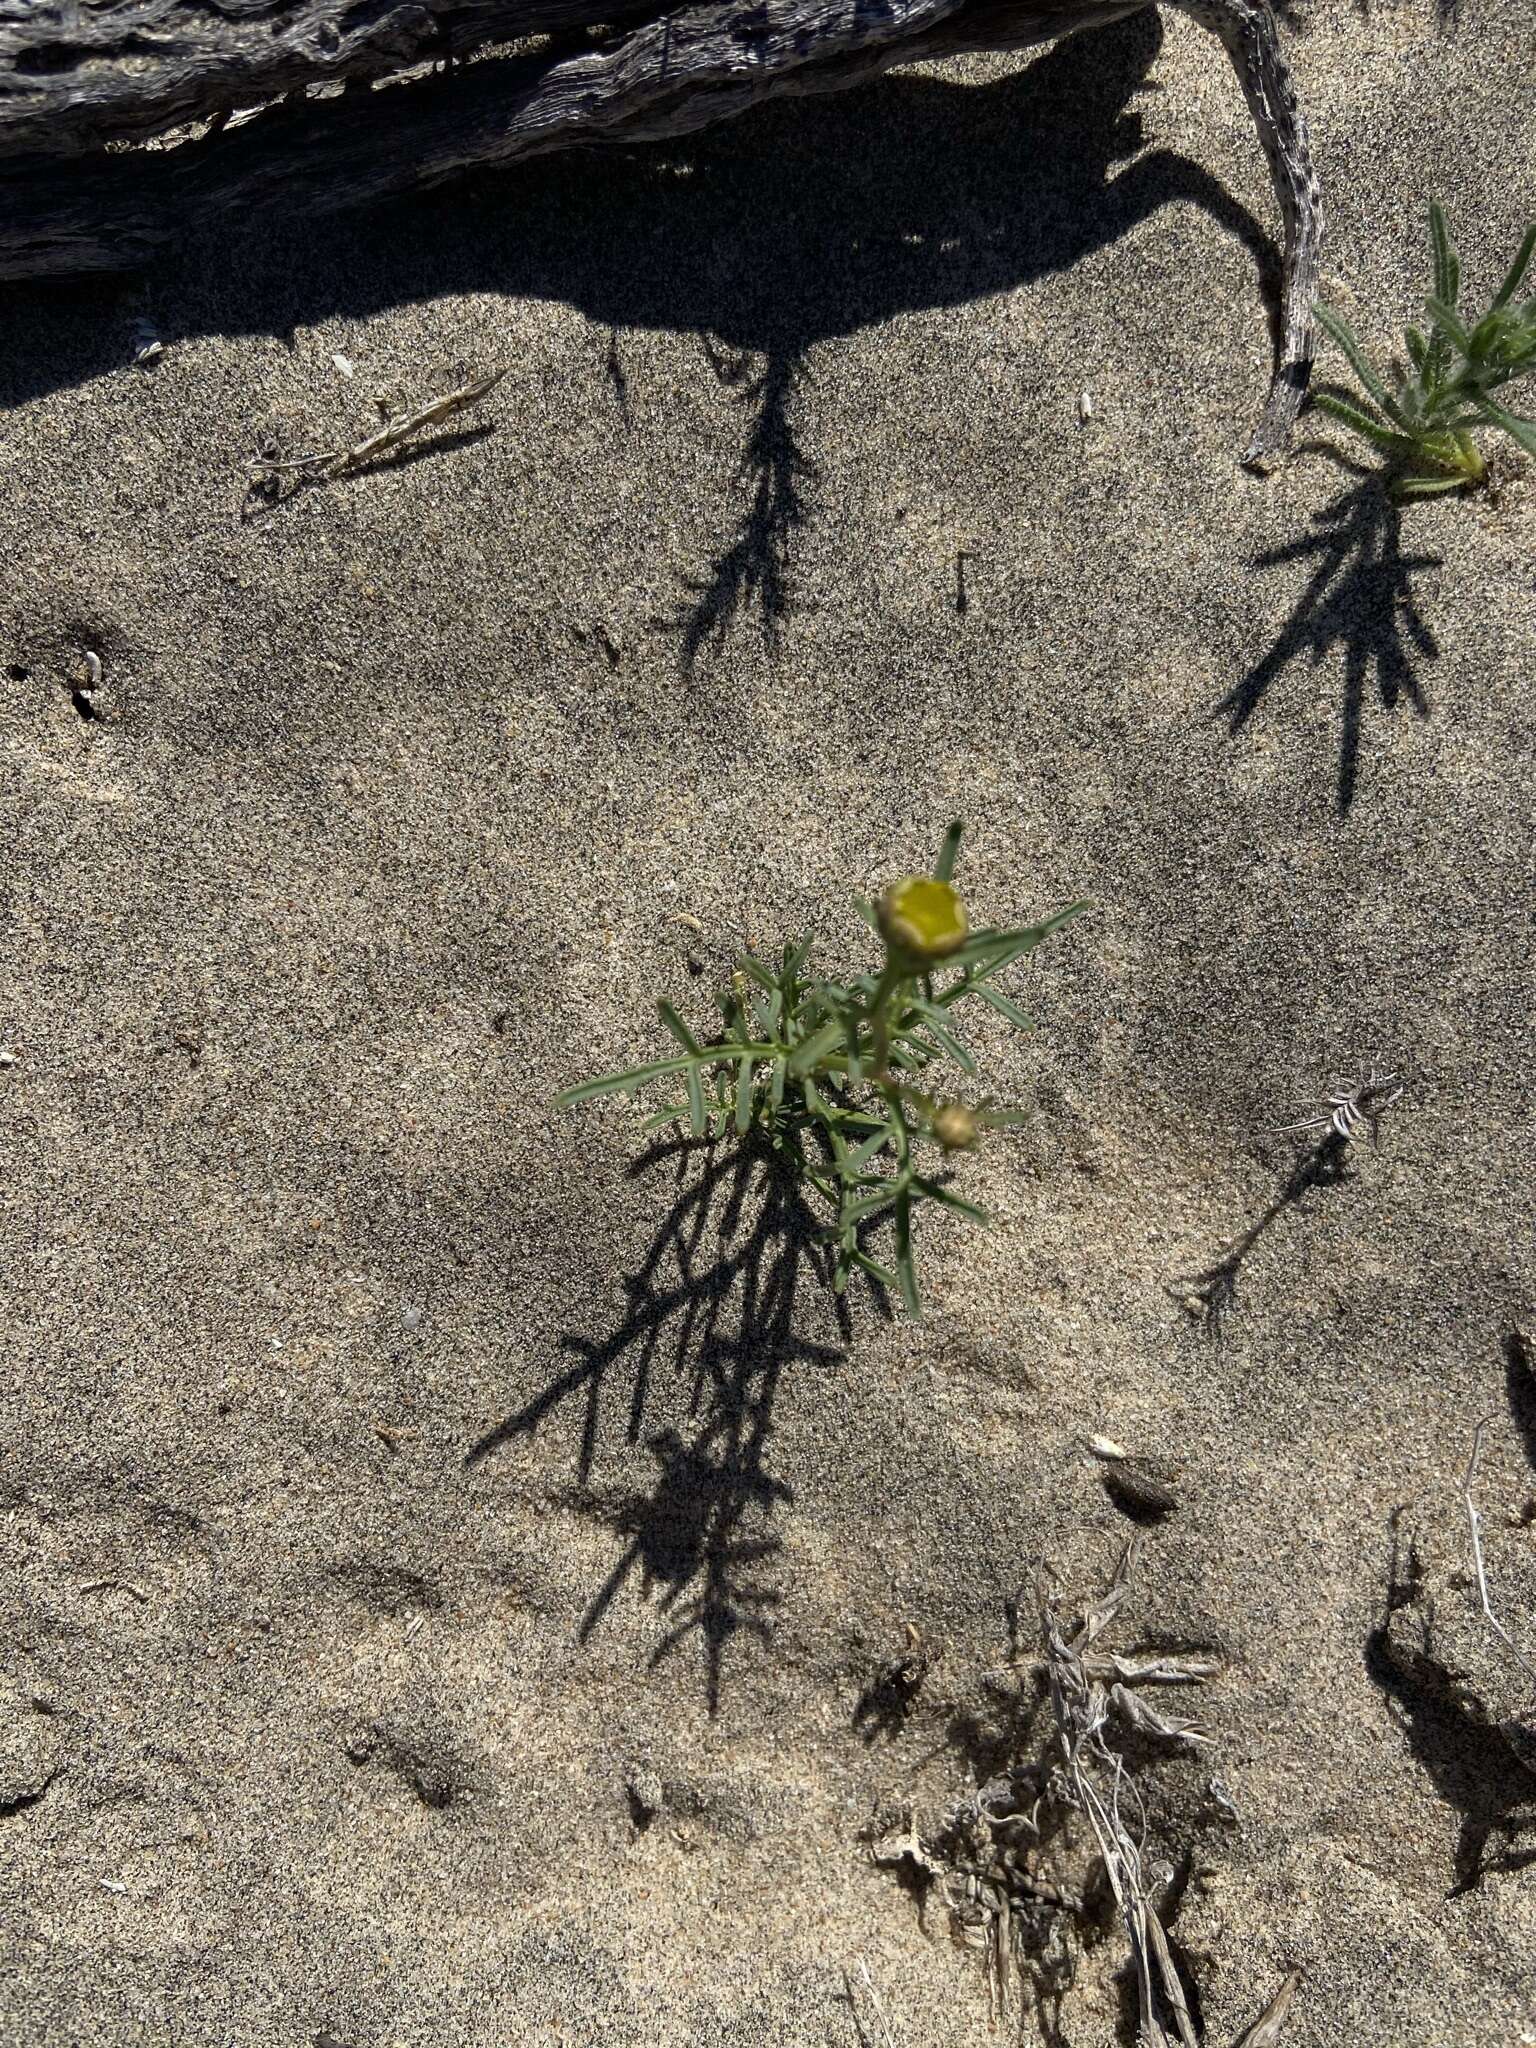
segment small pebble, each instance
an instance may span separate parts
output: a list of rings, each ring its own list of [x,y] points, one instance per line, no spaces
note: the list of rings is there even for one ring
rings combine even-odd
[[[1177,1494],[1155,1468],[1146,1460],[1133,1456],[1104,1464],[1102,1475],[1105,1486],[1116,1506],[1134,1517],[1159,1518],[1176,1510],[1180,1504]]]

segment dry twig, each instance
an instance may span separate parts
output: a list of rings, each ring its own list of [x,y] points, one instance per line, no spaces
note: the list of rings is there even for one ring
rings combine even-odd
[[[1369,1129],[1373,1145],[1378,1141],[1380,1117],[1400,1099],[1405,1089],[1394,1074],[1378,1074],[1373,1064],[1362,1079],[1334,1079],[1326,1097],[1308,1116],[1294,1123],[1272,1127],[1270,1134],[1331,1134],[1344,1143],[1354,1142],[1362,1125]]]
[[[1494,1632],[1528,1673],[1536,1677],[1536,1660],[1516,1643],[1493,1609],[1488,1589],[1481,1535],[1481,1523],[1474,1493],[1477,1468],[1481,1453],[1483,1432],[1487,1425],[1486,1418],[1474,1430],[1471,1450],[1463,1478],[1462,1498],[1467,1518],[1480,1603],[1484,1617]]]
[[[297,458],[279,459],[260,455],[247,460],[246,468],[255,480],[289,474],[312,480],[326,480],[389,454],[422,431],[439,424],[488,397],[507,373],[503,367],[474,379],[416,409],[391,415],[380,428],[350,448],[315,452]]]

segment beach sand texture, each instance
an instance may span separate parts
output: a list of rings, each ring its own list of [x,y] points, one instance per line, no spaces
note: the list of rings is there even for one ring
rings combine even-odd
[[[0,1532],[0,2041],[13,2048],[409,2048],[880,2041],[861,1961],[900,2048],[1018,2039],[1092,2048],[1133,2038],[1119,1932],[1097,1932],[1049,2034],[1027,2001],[992,2023],[983,1968],[861,1839],[910,1807],[924,1825],[1010,1754],[1007,1604],[1044,1564],[1091,1593],[1131,1532],[1083,1439],[1101,1431],[1172,1472],[1179,1510],[1148,1529],[1118,1640],[1209,1648],[1208,1749],[1148,1763],[1149,1858],[1174,1870],[1176,1936],[1211,2044],[1229,2044],[1293,1968],[1304,1972],[1284,2048],[1516,2048],[1536,2027],[1536,1786],[1517,1750],[1536,1684],[1477,1620],[1461,1485],[1476,1423],[1488,1587],[1509,1630],[1536,1653],[1536,1387],[1510,1333],[1536,1330],[1532,1088],[1536,465],[1509,460],[1498,496],[1389,514],[1319,447],[1344,444],[1315,412],[1276,477],[1238,467],[1271,366],[1262,287],[1279,224],[1249,117],[1215,40],[1152,12],[1038,54],[909,69],[849,95],[782,105],[676,146],[551,161],[360,217],[184,250],[145,286],[12,290],[0,346],[0,487]],[[850,898],[926,861],[957,814],[975,916],[1027,922],[1082,895],[1095,906],[1009,977],[1036,1031],[980,1030],[984,1088],[1034,1115],[959,1163],[956,1184],[996,1219],[930,1230],[921,1326],[854,1289],[841,1316],[763,1176],[640,1138],[644,1105],[551,1106],[563,1085],[662,1050],[658,993],[704,1028],[736,950],[812,931],[829,970],[872,957]],[[1443,199],[1477,304],[1536,215],[1536,35],[1526,0],[1315,0],[1288,28],[1327,193],[1326,297],[1383,353],[1426,287],[1425,202]],[[1302,1142],[1272,1130],[1372,1060],[1405,1082],[1379,1137],[1255,1234],[1215,1334],[1188,1286],[1277,1203]],[[500,365],[495,395],[398,461],[251,508],[242,465],[268,434],[289,454],[365,436],[383,391],[409,404]],[[921,1655],[916,1696],[882,1713],[881,1671]],[[1421,1654],[1432,1617],[1462,1676]]]

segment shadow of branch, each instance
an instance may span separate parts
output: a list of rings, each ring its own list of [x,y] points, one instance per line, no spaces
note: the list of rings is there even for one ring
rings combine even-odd
[[[1224,1316],[1235,1304],[1239,1278],[1247,1257],[1285,1213],[1301,1203],[1308,1191],[1338,1186],[1352,1178],[1347,1166],[1348,1143],[1332,1130],[1297,1160],[1275,1197],[1248,1228],[1230,1244],[1215,1264],[1197,1273],[1182,1276],[1170,1291],[1198,1317],[1208,1334],[1219,1337]]]

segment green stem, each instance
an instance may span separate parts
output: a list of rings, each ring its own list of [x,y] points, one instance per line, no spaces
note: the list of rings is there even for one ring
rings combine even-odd
[[[905,979],[895,962],[888,958],[872,996],[866,1018],[871,1030],[872,1080],[888,1092],[890,1083],[889,1068],[889,1010],[892,997]]]

